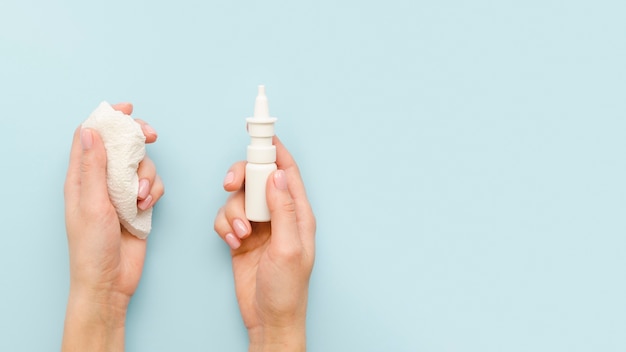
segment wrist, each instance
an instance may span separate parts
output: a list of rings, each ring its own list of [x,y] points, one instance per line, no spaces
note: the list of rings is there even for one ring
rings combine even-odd
[[[70,291],[68,303],[68,309],[73,305],[80,305],[83,309],[87,309],[93,313],[96,313],[112,321],[125,320],[126,313],[131,297],[125,294],[118,292],[107,287],[97,287],[93,285],[82,285],[72,283],[70,286]]]
[[[274,327],[262,326],[248,329],[249,341],[249,352],[286,351],[290,352],[301,351],[306,351],[306,330],[304,322],[303,323],[280,327]]]
[[[98,292],[93,290],[72,288],[68,300],[64,330],[62,351],[109,351],[113,350],[122,351],[124,346],[125,320],[129,298],[116,294]]]

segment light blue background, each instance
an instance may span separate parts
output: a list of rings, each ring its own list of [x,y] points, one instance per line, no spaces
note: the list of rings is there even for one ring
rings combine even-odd
[[[244,157],[248,140],[243,119],[251,114],[257,84],[266,83],[272,114],[280,118],[276,130],[300,164],[318,221],[316,266],[312,278],[308,322],[308,348],[313,351],[626,351],[626,345],[626,29],[626,6],[623,1],[273,1],[83,1],[3,0],[0,6],[0,152],[2,167],[0,190],[2,227],[0,245],[0,351],[58,351],[69,285],[62,189],[73,130],[102,100],[134,102],[136,117],[144,118],[159,131],[159,141],[148,148],[166,185],[166,194],[156,208],[143,279],[129,309],[127,328],[128,351],[244,351],[247,341],[234,296],[228,248],[212,231],[213,216],[227,197],[220,186],[229,164]]]

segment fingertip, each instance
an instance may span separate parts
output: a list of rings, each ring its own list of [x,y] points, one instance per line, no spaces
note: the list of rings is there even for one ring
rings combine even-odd
[[[276,148],[276,163],[279,168],[283,169],[287,169],[296,166],[296,162],[295,161],[290,153],[279,138],[275,135],[273,138],[273,143]]]
[[[139,124],[146,139],[145,143],[154,143],[158,138],[158,134],[156,130],[153,127],[143,120],[139,119],[135,119],[135,121]]]
[[[223,181],[223,187],[225,191],[232,192],[241,189],[245,180],[245,161],[239,161],[232,165],[226,174]]]
[[[241,246],[241,241],[232,233],[227,233],[224,238],[225,242],[229,245],[232,250],[236,250],[237,249]]]
[[[91,129],[89,128],[83,128],[80,133],[80,138],[81,144],[83,151],[85,151],[90,150],[93,146],[93,133]]]
[[[113,103],[112,108],[115,110],[122,112],[127,115],[131,115],[133,111],[133,104],[129,102],[124,102],[120,103],[114,104]]]
[[[149,195],[150,191],[150,182],[147,178],[143,178],[139,180],[138,185],[138,194],[137,196],[138,200],[144,200]]]
[[[223,181],[223,185],[224,189],[228,189],[231,184],[235,181],[235,174],[233,171],[229,170],[225,176]]]
[[[85,127],[80,129],[80,142],[84,153],[92,149],[96,149],[105,151],[104,148],[104,143],[100,135],[96,129],[90,128]]]
[[[272,176],[272,177],[274,185],[277,189],[282,191],[287,190],[287,178],[286,174],[284,170],[279,169],[275,171],[274,172]]]
[[[149,195],[144,199],[138,202],[137,207],[142,210],[146,210],[152,206],[153,202],[153,198],[151,194],[147,194]]]
[[[151,186],[149,193],[149,194],[144,200],[148,198],[148,197],[152,198],[149,206],[153,207],[161,199],[164,194],[164,185],[159,175],[156,175],[154,182]],[[138,205],[141,201],[141,199],[138,203]]]
[[[284,152],[288,152],[286,148],[279,137],[276,135],[274,135],[272,139],[273,146],[274,145],[277,149],[277,154]]]
[[[155,142],[158,138],[158,134],[154,128],[148,124],[146,123],[145,123],[141,125],[142,130],[146,139],[146,143],[151,143]]]
[[[232,229],[233,227],[235,233],[240,239],[244,239],[245,238],[249,235],[250,231],[250,225],[248,221],[247,220],[245,221],[239,218],[238,218],[234,220],[233,219]]]
[[[217,235],[233,250],[238,249],[241,245],[241,240],[235,235],[227,217],[225,207],[219,209],[214,221],[214,229]]]

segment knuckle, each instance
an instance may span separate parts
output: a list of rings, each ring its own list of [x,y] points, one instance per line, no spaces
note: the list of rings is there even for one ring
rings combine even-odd
[[[237,193],[230,195],[226,203],[222,208],[222,212],[225,219],[233,219],[237,217],[241,217],[243,209],[243,199],[240,194]]]
[[[221,236],[221,233],[226,232],[225,230],[227,222],[224,215],[223,208],[220,208],[216,217],[214,221],[213,228],[216,233]]]
[[[92,168],[93,167],[93,163],[91,159],[85,156],[82,157],[80,164],[80,169],[81,173],[85,173],[89,172]]]
[[[286,201],[281,204],[281,209],[284,213],[293,214],[295,215],[296,211],[296,206],[294,201],[290,199]]]
[[[156,167],[150,158],[146,156],[139,164],[138,171],[141,175],[141,177],[145,177],[150,179],[152,180],[156,178],[157,177],[156,172]]]

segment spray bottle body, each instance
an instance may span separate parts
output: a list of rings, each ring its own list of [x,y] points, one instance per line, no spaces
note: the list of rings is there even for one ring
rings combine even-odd
[[[266,222],[270,221],[270,213],[267,205],[266,196],[266,187],[267,181],[272,172],[277,169],[276,163],[254,163],[248,162],[246,166],[245,197],[245,209],[248,220],[258,222]]]

